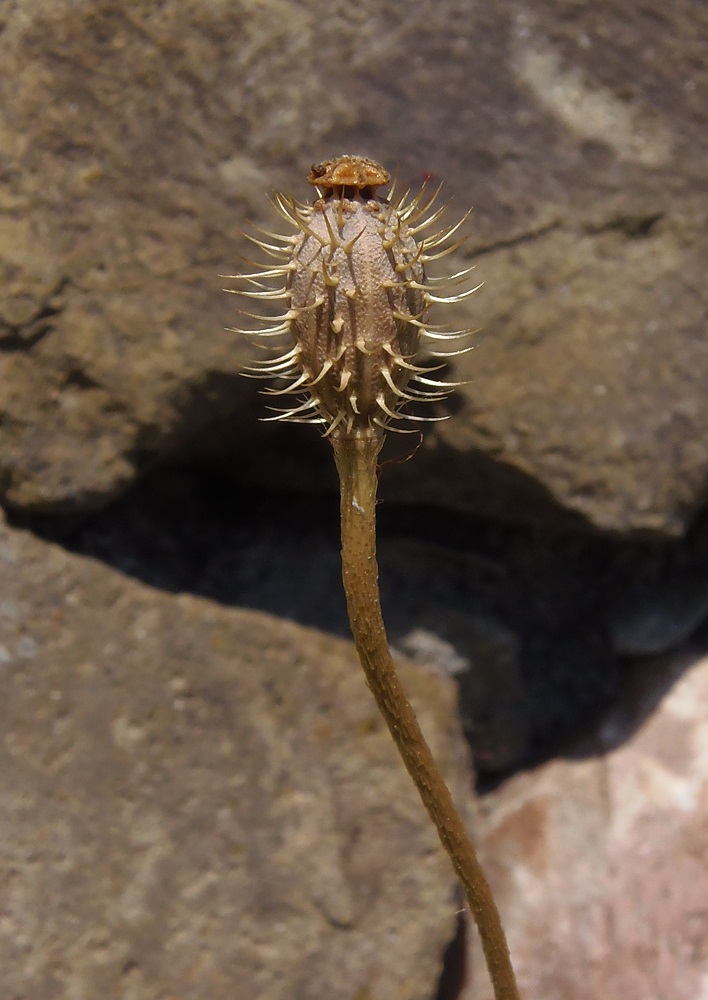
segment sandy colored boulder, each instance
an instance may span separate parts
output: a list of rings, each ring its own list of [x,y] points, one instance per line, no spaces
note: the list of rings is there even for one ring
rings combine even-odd
[[[455,878],[379,717],[350,644],[257,613],[226,609],[206,600],[160,592],[101,565],[2,526],[0,530],[0,798],[0,992],[3,996],[70,997],[178,998],[306,1000],[394,997],[427,1000],[434,996],[444,951],[455,929]],[[408,668],[404,678],[441,762],[463,798],[469,777],[449,682]]]
[[[17,508],[55,511],[105,505],[153,463],[178,454],[265,484],[313,486],[326,477],[330,459],[326,446],[305,432],[257,429],[254,387],[236,375],[250,348],[222,329],[240,322],[217,274],[237,269],[244,221],[269,219],[264,195],[274,184],[304,198],[310,164],[346,151],[374,156],[415,186],[427,175],[442,179],[459,212],[475,204],[471,241],[450,267],[476,259],[485,290],[448,318],[484,330],[477,350],[453,368],[471,382],[452,403],[456,419],[432,429],[416,462],[390,475],[390,494],[517,519],[565,519],[614,531],[680,534],[704,502],[708,480],[708,363],[705,350],[705,61],[698,46],[706,11],[695,3],[551,4],[533,11],[494,3],[466,8],[430,0],[398,11],[367,2],[337,12],[323,3],[167,3],[36,2],[10,4],[0,34],[0,145],[3,167],[0,177],[0,491]]]

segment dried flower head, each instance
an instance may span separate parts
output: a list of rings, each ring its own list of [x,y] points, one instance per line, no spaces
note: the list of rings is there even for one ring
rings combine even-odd
[[[273,206],[295,231],[287,236],[261,230],[273,243],[250,237],[272,260],[254,272],[239,277],[250,286],[235,293],[259,301],[283,300],[287,309],[275,318],[254,316],[264,324],[256,330],[238,330],[277,355],[246,369],[250,376],[281,379],[285,384],[264,391],[275,396],[296,395],[298,402],[267,419],[324,424],[326,436],[382,435],[395,420],[414,421],[445,418],[422,416],[408,412],[407,404],[442,399],[456,384],[429,378],[435,369],[415,362],[422,345],[452,341],[451,350],[426,351],[432,357],[448,357],[470,349],[459,344],[471,331],[450,331],[426,322],[432,303],[460,301],[475,292],[475,287],[444,297],[438,291],[467,282],[472,267],[438,283],[426,278],[425,264],[452,252],[464,241],[448,242],[468,217],[430,236],[419,236],[440,218],[447,206],[432,208],[439,190],[427,198],[425,187],[416,195],[384,198],[376,190],[391,180],[387,170],[371,159],[345,155],[313,166],[308,179],[318,189],[319,197],[311,206],[280,194],[274,195]]]

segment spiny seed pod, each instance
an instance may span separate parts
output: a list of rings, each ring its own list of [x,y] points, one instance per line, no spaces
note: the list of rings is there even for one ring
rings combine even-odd
[[[258,330],[235,330],[253,337],[255,341],[279,354],[246,370],[248,375],[284,380],[284,386],[266,390],[268,394],[305,397],[268,419],[322,424],[327,436],[342,437],[383,434],[397,418],[412,421],[443,419],[407,412],[407,404],[442,399],[456,384],[429,378],[434,368],[414,363],[422,344],[428,341],[454,341],[452,350],[426,351],[432,357],[450,357],[472,348],[457,346],[471,331],[449,331],[425,322],[429,307],[435,302],[457,302],[476,291],[476,287],[445,298],[432,292],[441,288],[425,276],[425,264],[454,251],[463,241],[443,246],[468,217],[430,237],[416,238],[441,216],[447,206],[431,210],[439,189],[427,200],[424,187],[415,197],[383,198],[375,190],[391,180],[387,171],[373,160],[346,155],[314,166],[308,178],[321,195],[312,206],[276,193],[273,206],[296,231],[286,236],[261,229],[275,244],[248,237],[276,262],[259,266],[259,271],[239,277],[254,287],[235,292],[256,301],[285,300],[287,311],[273,319],[245,313],[267,324]],[[466,282],[471,267],[445,280],[442,285]],[[280,282],[278,287],[263,283],[273,278]]]

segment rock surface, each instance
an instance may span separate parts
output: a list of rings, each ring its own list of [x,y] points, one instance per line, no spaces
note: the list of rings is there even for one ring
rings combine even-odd
[[[253,612],[223,609],[211,601],[155,590],[91,559],[71,555],[28,534],[1,526],[0,535],[0,992],[5,997],[148,1000],[180,998],[306,1000],[394,997],[427,1000],[434,995],[445,946],[454,932],[455,880],[368,692],[350,644]],[[458,793],[464,795],[469,778],[455,717],[452,684],[409,667],[404,676],[425,727]]]
[[[180,452],[268,485],[331,483],[330,455],[314,434],[256,428],[253,386],[235,376],[250,349],[222,330],[235,316],[216,274],[236,268],[244,219],[265,219],[265,191],[274,184],[301,194],[310,162],[347,148],[375,155],[416,185],[424,172],[440,176],[461,209],[475,202],[474,234],[467,250],[487,285],[465,310],[450,310],[450,321],[485,327],[478,347],[455,371],[474,380],[452,400],[456,419],[433,428],[414,462],[392,468],[387,488],[392,495],[517,519],[569,517],[612,531],[681,532],[705,500],[708,477],[708,355],[704,335],[706,109],[701,94],[706,72],[699,41],[707,10],[692,2],[573,5],[554,3],[534,10],[507,4],[465,6],[428,1],[394,11],[369,3],[335,11],[320,4],[206,2],[120,5],[60,1],[8,4],[0,34],[0,150],[0,271],[4,290],[0,319],[0,490],[9,504],[25,510],[76,510],[108,503],[148,465]]]
[[[507,785],[484,799],[478,821],[487,868],[503,914],[524,1000],[598,1000],[602,998],[682,1000],[705,1000],[708,995],[708,791],[708,657],[690,663],[685,656],[672,662],[637,663],[624,697],[608,717],[595,743],[580,749],[586,759],[558,760],[530,773],[516,775]],[[474,956],[472,980],[459,1000],[487,1000],[491,997],[478,954]]]

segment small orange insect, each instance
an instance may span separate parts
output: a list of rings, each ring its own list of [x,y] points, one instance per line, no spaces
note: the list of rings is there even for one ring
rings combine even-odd
[[[342,156],[313,165],[308,176],[309,183],[315,186],[323,188],[334,188],[349,187],[361,190],[368,188],[372,189],[390,182],[390,173],[378,163],[371,159],[349,155]]]

